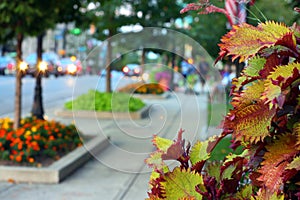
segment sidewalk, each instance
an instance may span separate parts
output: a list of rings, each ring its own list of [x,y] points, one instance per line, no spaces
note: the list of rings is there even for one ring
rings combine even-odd
[[[0,199],[19,200],[53,200],[113,200],[138,200],[147,198],[147,190],[150,173],[150,169],[145,165],[144,160],[154,149],[151,141],[154,134],[167,138],[172,139],[176,138],[177,133],[180,128],[185,129],[184,137],[189,141],[194,142],[195,140],[207,138],[207,95],[185,95],[181,93],[173,93],[170,98],[162,100],[147,100],[147,103],[151,104],[150,118],[132,121],[130,120],[111,120],[81,119],[77,117],[73,119],[67,119],[57,118],[54,114],[55,110],[46,110],[49,119],[53,119],[58,120],[64,123],[70,123],[73,121],[80,131],[88,135],[97,135],[101,134],[104,137],[110,137],[110,146],[87,163],[61,183],[56,185],[38,184],[28,184],[20,183],[14,184],[6,182],[0,183]]]

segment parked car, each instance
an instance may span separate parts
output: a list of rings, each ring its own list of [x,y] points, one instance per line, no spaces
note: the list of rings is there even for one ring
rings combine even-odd
[[[52,74],[53,75],[57,76],[59,75],[58,71],[58,67],[60,66],[59,56],[56,53],[52,52],[46,52],[42,54],[42,63],[43,61],[46,65],[45,74],[47,76]],[[25,62],[29,63],[28,64],[28,68],[25,73],[33,76],[37,73],[37,68],[36,64],[37,60],[37,54],[35,53],[33,53],[31,54],[25,58]]]
[[[8,56],[0,56],[0,75],[11,75],[15,74],[16,70],[16,63],[14,59]]]
[[[73,75],[81,75],[82,73],[82,66],[81,61],[73,57],[68,57],[66,58],[62,58],[60,61],[60,67],[58,68],[58,72],[62,75],[68,75],[66,74]]]
[[[123,67],[122,72],[125,74],[123,75],[130,76],[140,76],[142,72],[142,70],[139,64],[127,64],[127,65]]]

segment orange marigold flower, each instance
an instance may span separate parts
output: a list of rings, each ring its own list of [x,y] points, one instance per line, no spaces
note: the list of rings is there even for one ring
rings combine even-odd
[[[6,130],[2,128],[0,130],[0,137],[3,138],[6,134]]]
[[[52,134],[50,137],[49,135],[49,140],[55,140],[55,138]]]
[[[22,150],[23,146],[23,142],[19,142],[18,145],[18,150]]]
[[[26,139],[26,143],[32,140],[32,136],[27,136]]]
[[[35,162],[34,158],[30,157],[29,159],[28,157],[28,162],[30,163],[34,163]]]
[[[15,160],[18,162],[21,162],[22,161],[22,157],[23,156],[20,155],[16,156]]]
[[[40,140],[40,135],[35,135],[32,137],[36,140]]]
[[[25,130],[24,128],[20,128],[16,130],[16,134],[18,137],[24,134]]]

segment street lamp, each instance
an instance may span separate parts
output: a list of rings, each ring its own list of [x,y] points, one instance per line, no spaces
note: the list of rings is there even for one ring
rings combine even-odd
[[[47,68],[47,63],[45,61],[41,61],[38,65],[38,70],[43,73],[46,72]]]
[[[38,62],[38,67],[37,65],[38,72],[36,76],[36,83],[34,95],[34,100],[32,110],[32,115],[39,119],[44,119],[44,112],[42,96],[41,78],[42,77],[41,73],[45,73],[48,67],[47,68],[47,63],[43,61],[39,61],[41,62]]]
[[[19,70],[23,72],[27,70],[28,66],[28,64],[26,62],[22,61],[21,63],[20,61]]]

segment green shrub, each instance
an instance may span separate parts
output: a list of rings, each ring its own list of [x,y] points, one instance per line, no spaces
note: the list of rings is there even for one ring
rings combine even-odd
[[[88,110],[93,111],[91,110],[100,111],[105,111],[112,112],[110,111],[121,112],[127,112],[125,111],[133,112],[139,110],[145,106],[145,103],[141,100],[137,98],[132,97],[128,94],[124,93],[105,93],[93,90],[89,90],[88,93],[82,95],[76,98],[75,100],[71,101],[65,103],[65,108],[69,110]]]

